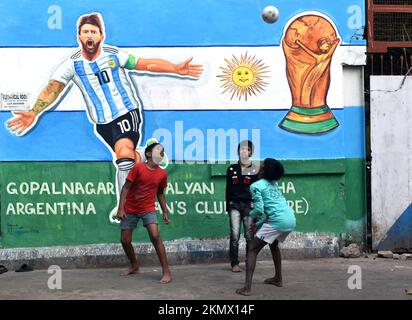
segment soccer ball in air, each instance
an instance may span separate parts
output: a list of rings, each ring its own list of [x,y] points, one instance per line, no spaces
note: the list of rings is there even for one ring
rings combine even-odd
[[[272,6],[266,6],[262,11],[262,17],[265,22],[269,23],[273,23],[277,21],[279,17],[279,11],[276,7]]]

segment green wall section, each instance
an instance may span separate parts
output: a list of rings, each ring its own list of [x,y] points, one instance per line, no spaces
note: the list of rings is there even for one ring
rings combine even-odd
[[[110,212],[116,205],[115,168],[111,162],[18,162],[0,162],[1,214],[0,218],[1,232],[0,245],[7,248],[104,243],[119,242],[119,225],[110,223],[108,217]],[[366,211],[365,206],[364,159],[334,159],[332,160],[297,160],[282,161],[285,167],[286,174],[278,183],[290,204],[295,209],[297,220],[297,231],[306,232],[320,232],[345,233],[347,220],[364,220]],[[227,237],[229,228],[224,199],[226,164],[203,164],[170,164],[167,170],[169,175],[169,183],[166,193],[167,202],[170,210],[171,224],[166,226],[159,215],[161,235],[164,240],[191,238],[199,239]],[[135,233],[135,241],[149,241],[146,231],[140,226]]]
[[[345,175],[346,187],[345,193],[346,195],[346,218],[352,220],[363,220],[366,224],[366,187],[365,164],[365,159],[346,159],[345,163],[346,165]]]

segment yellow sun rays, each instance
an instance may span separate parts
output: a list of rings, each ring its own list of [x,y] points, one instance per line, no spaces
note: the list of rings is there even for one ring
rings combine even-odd
[[[269,72],[268,67],[260,60],[256,59],[256,56],[248,56],[247,52],[243,55],[241,55],[239,59],[233,55],[231,59],[225,59],[226,67],[219,67],[223,71],[219,76],[221,83],[221,87],[223,90],[222,94],[228,92],[231,96],[231,100],[234,98],[247,101],[248,96],[255,95],[265,90],[265,87],[269,84],[263,80],[268,77],[265,73]]]

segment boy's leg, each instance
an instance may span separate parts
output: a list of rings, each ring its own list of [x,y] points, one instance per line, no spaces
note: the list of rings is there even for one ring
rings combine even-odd
[[[252,238],[253,240],[253,235],[251,231],[249,229],[250,225],[253,223],[253,218],[248,215],[247,215],[242,218],[243,221],[244,235],[246,242],[246,263],[247,261],[247,253],[249,250],[250,245]]]
[[[258,254],[261,250],[267,243],[256,237],[251,241],[250,248],[247,254],[246,275],[245,284],[243,288],[239,289],[236,290],[236,293],[247,296],[252,294],[251,293],[251,287],[253,275],[255,269],[257,257]]]
[[[229,253],[230,261],[233,273],[234,272],[241,272],[241,270],[239,266],[238,254],[238,250],[240,234],[241,215],[239,211],[235,209],[230,209],[229,211],[230,231],[230,246]]]
[[[269,284],[276,285],[274,286],[282,287],[283,285],[282,281],[281,262],[281,254],[280,249],[278,245],[278,240],[275,240],[271,245],[270,243],[270,248],[275,268],[275,275],[273,278],[269,278],[264,281],[264,283]]]
[[[132,243],[132,234],[133,230],[131,229],[124,229],[126,230],[121,230],[121,243],[126,254],[131,264],[131,266],[128,270],[124,271],[119,275],[124,276],[131,274],[137,273],[139,269],[139,264],[136,256],[134,250]]]
[[[166,254],[165,248],[160,236],[158,229],[158,225],[153,223],[145,225],[149,234],[150,239],[154,246],[163,270],[163,275],[160,281],[162,283],[168,283],[172,281],[171,273],[169,267]]]

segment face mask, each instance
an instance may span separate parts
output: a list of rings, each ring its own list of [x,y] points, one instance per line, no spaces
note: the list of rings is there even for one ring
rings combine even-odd
[[[248,163],[250,159],[250,157],[246,155],[241,155],[240,158],[241,162],[244,163]]]
[[[163,160],[163,156],[161,154],[162,150],[163,152],[163,147],[159,145],[152,150],[152,160],[155,164],[159,165],[162,161]]]
[[[241,163],[246,164],[248,164],[250,162],[249,149],[247,148],[241,148],[239,151],[239,156]]]

